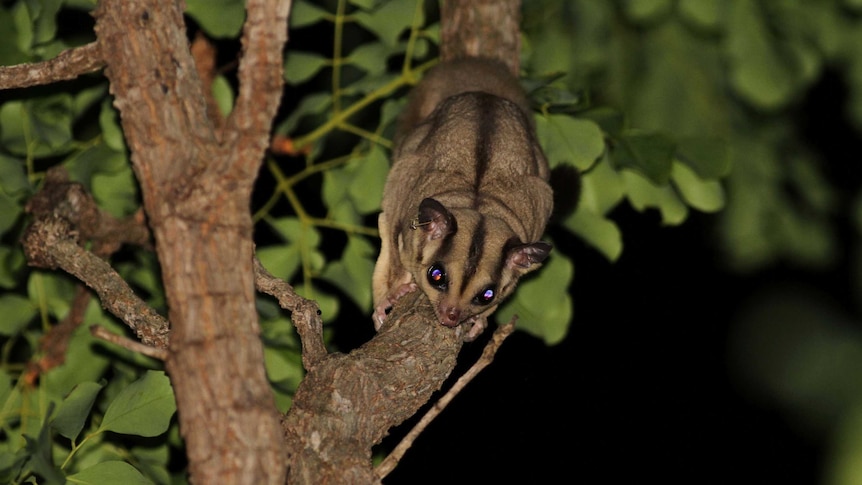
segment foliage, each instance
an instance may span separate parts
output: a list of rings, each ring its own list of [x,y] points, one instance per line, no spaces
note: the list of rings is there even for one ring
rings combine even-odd
[[[839,235],[830,219],[855,216],[841,213],[842,207],[856,206],[836,191],[804,132],[842,122],[828,119],[811,120],[811,126],[800,126],[797,113],[808,90],[829,71],[840,77],[847,90],[846,119],[862,129],[862,50],[862,33],[859,16],[862,10],[858,1],[761,2],[704,0],[664,0],[605,2],[561,2],[549,1],[525,2],[525,20],[530,52],[553,55],[528,55],[528,69],[540,72],[555,70],[570,73],[563,84],[573,90],[590,89],[592,100],[618,108],[627,115],[624,124],[658,133],[671,133],[679,140],[679,156],[701,179],[712,180],[729,165],[716,159],[721,156],[717,143],[723,141],[732,172],[726,181],[727,207],[721,212],[718,236],[732,266],[750,272],[782,259],[821,267],[833,261]],[[678,189],[685,199],[699,210],[712,210],[722,205],[723,193],[710,182]],[[660,207],[664,222],[674,223],[680,204],[656,194],[651,200]],[[691,176],[674,169],[670,178],[676,183]],[[637,195],[629,199],[637,209],[648,206]],[[586,175],[585,184],[589,186],[593,174]]]
[[[576,212],[563,215],[552,231],[572,232],[610,260],[620,258],[624,240],[613,214],[621,205],[657,213],[664,225],[682,224],[692,211],[721,212],[720,239],[734,264],[748,270],[782,257],[823,265],[832,253],[836,237],[828,221],[839,205],[816,159],[787,115],[829,66],[840,66],[850,92],[847,115],[862,128],[860,2],[762,2],[704,0],[524,1],[523,81],[533,102],[539,138],[553,167],[574,167],[582,173],[581,198]],[[30,381],[22,378],[42,355],[40,339],[69,313],[75,283],[63,275],[27,269],[18,241],[26,222],[23,207],[51,166],[61,164],[93,193],[100,205],[118,216],[130,215],[140,203],[119,124],[103,77],[95,75],[47,89],[0,92],[0,287],[0,333],[2,337],[0,476],[15,484],[37,477],[44,481],[172,483],[168,450],[179,445],[167,383],[155,363],[96,341],[82,328],[98,322],[119,333],[125,330],[93,302],[70,342],[66,363]],[[377,248],[376,216],[386,175],[393,124],[409,89],[435,61],[439,36],[434,5],[417,0],[294,0],[290,43],[285,54],[285,115],[277,120],[271,156],[265,161],[254,203],[259,258],[269,270],[319,302],[327,323],[345,315],[370,326],[370,281]],[[92,31],[58,27],[58,22],[86,20],[90,0],[18,0],[0,5],[0,29],[13,41],[0,44],[0,65],[50,59],[63,49],[93,40]],[[520,328],[553,345],[565,336],[574,311],[568,288],[576,270],[567,248],[558,246],[543,270],[527,280],[497,315],[504,319],[517,312]],[[268,298],[258,302],[266,348],[266,366],[280,409],[285,410],[302,375],[298,345],[288,320]],[[229,49],[238,49],[243,1],[186,1],[192,25]],[[130,249],[114,266],[154,308],[165,308],[156,262],[150,253]],[[234,96],[231,72],[220,74],[212,91],[223,112],[229,111]],[[131,394],[143,391],[155,402],[136,409]]]

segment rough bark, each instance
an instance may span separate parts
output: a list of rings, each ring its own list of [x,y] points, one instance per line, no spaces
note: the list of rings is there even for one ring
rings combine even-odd
[[[187,447],[190,480],[194,483],[284,483],[284,450],[279,420],[263,365],[263,353],[254,303],[252,223],[249,208],[251,188],[268,141],[268,130],[281,94],[281,49],[286,39],[287,1],[249,1],[244,40],[245,54],[240,72],[242,86],[225,134],[218,131],[207,113],[204,91],[190,53],[180,1],[143,0],[134,2],[102,1],[95,12],[97,38],[141,190],[160,263],[172,327],[166,364],[176,395],[180,428]]]
[[[467,57],[482,57],[498,59],[507,65],[513,74],[518,75],[520,67],[520,0],[442,0],[441,5],[441,59],[446,60]]]

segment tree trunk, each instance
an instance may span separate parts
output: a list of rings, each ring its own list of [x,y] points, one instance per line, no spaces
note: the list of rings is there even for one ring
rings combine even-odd
[[[180,1],[144,0],[134,2],[102,1],[94,14],[99,45],[131,155],[160,262],[172,328],[166,367],[176,394],[180,429],[187,447],[191,483],[275,484],[284,483],[284,447],[279,418],[265,372],[254,298],[252,223],[249,211],[251,189],[268,140],[269,127],[281,94],[281,49],[286,39],[286,23],[289,1],[249,1],[244,43],[256,42],[269,52],[272,65],[255,65],[256,56],[245,56],[240,74],[244,82],[228,128],[222,133],[207,115],[205,95],[189,50]],[[244,76],[242,69],[258,71]]]

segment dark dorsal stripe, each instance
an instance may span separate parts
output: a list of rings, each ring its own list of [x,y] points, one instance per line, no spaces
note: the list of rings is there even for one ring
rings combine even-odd
[[[468,283],[476,274],[486,246],[487,230],[484,217],[480,213],[480,217],[478,221],[469,244],[467,256],[464,266],[464,271],[461,283],[459,287],[460,291],[464,291]]]
[[[497,117],[495,111],[497,111],[497,100],[494,96],[483,93],[477,99],[478,103],[477,136],[475,150],[476,166],[476,170],[474,182],[474,192],[478,192],[479,188],[491,162],[493,139],[496,134],[497,128]]]

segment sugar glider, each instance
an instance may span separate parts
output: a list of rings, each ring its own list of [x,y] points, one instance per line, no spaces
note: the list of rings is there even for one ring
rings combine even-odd
[[[469,58],[440,63],[414,87],[396,128],[391,168],[386,181],[378,223],[382,244],[373,275],[374,325],[379,329],[392,305],[409,292],[421,289],[431,301],[438,321],[449,328],[469,323],[464,340],[474,340],[487,326],[487,317],[512,293],[520,277],[538,268],[548,255],[552,245],[540,240],[553,207],[548,163],[538,143],[529,104],[517,79],[500,63],[487,59]]]

